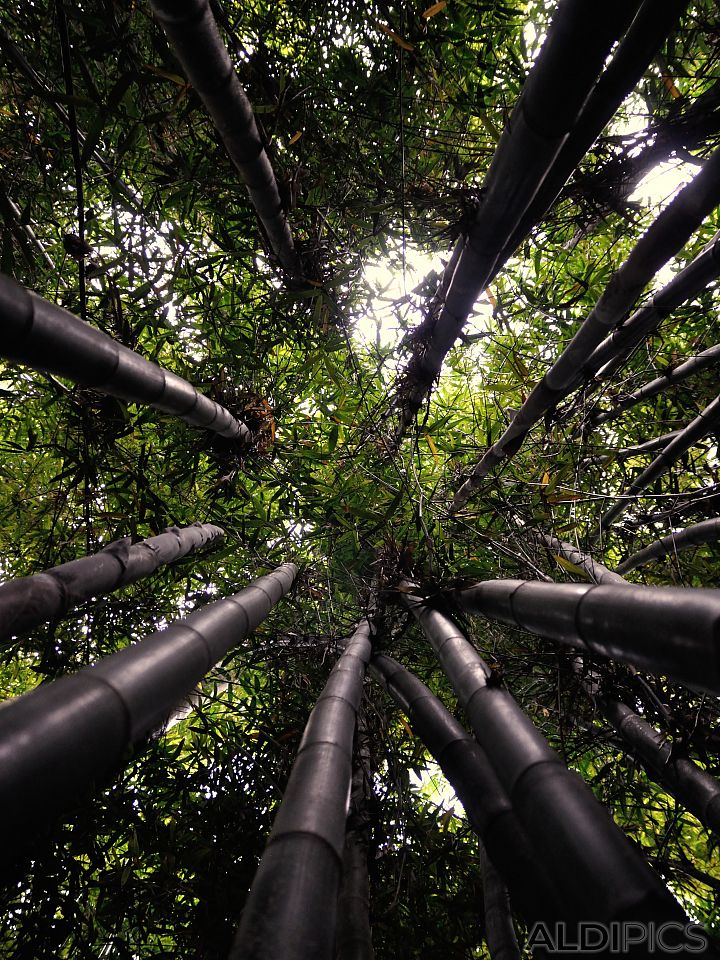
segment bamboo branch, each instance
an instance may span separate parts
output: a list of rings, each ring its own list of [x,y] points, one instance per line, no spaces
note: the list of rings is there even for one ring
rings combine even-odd
[[[221,38],[208,0],[152,0],[151,6],[184,70],[208,111],[231,159],[246,185],[252,203],[273,251],[289,278],[296,282],[302,280],[303,271],[283,208],[277,181],[258,130],[251,104],[237,77],[226,47]]]
[[[124,759],[128,748],[158,726],[209,670],[263,621],[274,606],[290,590],[298,571],[291,562],[258,579],[233,596],[212,603],[152,635],[76,673],[61,678],[4,703],[0,712],[0,832],[4,844],[14,847],[27,841],[33,833],[18,827],[42,821],[65,808],[93,786],[97,786]]]
[[[414,733],[420,738],[439,765],[463,806],[469,821],[492,862],[507,885],[520,914],[528,923],[563,916],[562,903],[545,866],[534,850],[528,834],[518,820],[510,799],[484,750],[450,713],[439,699],[415,675],[389,656],[378,653],[371,661],[369,671],[408,716]]]
[[[331,958],[335,936],[336,906],[341,874],[345,837],[346,807],[351,781],[353,738],[366,668],[371,655],[371,627],[366,619],[358,627],[332,671],[316,705],[311,714],[269,840],[243,911],[242,920],[230,953],[230,960],[288,960],[301,957]]]
[[[627,259],[613,275],[599,299],[570,342],[533,390],[502,435],[485,453],[456,493],[450,512],[460,510],[475,493],[490,470],[516,454],[532,427],[582,383],[585,369],[595,355],[596,349],[621,322],[642,291],[660,268],[682,249],[707,216],[720,204],[720,148],[712,156],[697,175],[662,212],[636,244]],[[677,277],[651,303],[653,316],[679,296],[683,299],[690,295],[686,285],[700,277],[706,282],[720,271],[720,264],[716,260],[716,238],[703,252],[706,256],[693,261],[682,281]],[[664,301],[661,296],[668,291],[671,297]]]
[[[513,251],[508,246],[576,122],[615,41],[624,34],[640,4],[638,0],[589,5],[583,0],[567,0],[559,5],[542,48],[526,80],[523,90],[496,150],[484,184],[485,193],[478,214],[466,237],[461,237],[449,265],[450,277],[442,305],[429,337],[416,350],[407,367],[404,384],[399,391],[400,418],[399,435],[410,425],[441,369],[444,360],[470,314],[476,300],[492,276],[499,258],[506,257]]]
[[[96,596],[102,596],[150,575],[162,565],[171,563],[223,537],[225,531],[214,525],[197,523],[185,528],[172,527],[159,535],[132,545],[130,536],[111,543],[96,554],[80,558],[31,576],[11,580],[0,585],[0,642],[28,631],[44,622],[57,622],[72,608]]]
[[[0,321],[4,338],[0,345],[0,355],[12,361],[29,365],[35,369],[65,377],[77,383],[130,402],[145,404],[226,438],[245,443],[252,439],[248,427],[220,405],[199,393],[189,382],[143,358],[102,332],[56,305],[30,292],[5,275],[0,274]]]
[[[670,468],[675,461],[720,425],[720,395],[708,405],[691,423],[672,438],[662,451],[603,515],[598,529],[591,538],[592,544],[601,538],[602,532],[627,510],[634,497],[638,495]]]
[[[485,937],[491,960],[522,960],[513,923],[508,890],[482,845],[480,843],[479,856],[481,865],[483,892]]]
[[[688,549],[692,547],[717,541],[720,537],[720,518],[712,518],[698,523],[659,539],[626,558],[617,568],[617,572],[621,574],[627,573],[656,559]]]
[[[567,912],[573,920],[593,920],[598,922],[666,920],[677,917],[680,922],[686,920],[676,901],[599,804],[586,784],[566,767],[511,696],[494,681],[489,668],[452,619],[425,604],[421,599],[404,594],[403,599],[421,626],[467,714],[478,742],[485,750],[511,800],[514,809],[560,893]],[[536,584],[552,591],[564,586],[571,590],[611,591],[626,598],[632,587]],[[460,593],[463,598],[484,586]],[[546,603],[542,610],[552,614]]]
[[[619,660],[651,673],[663,675],[712,693],[720,694],[720,659],[717,652],[716,632],[720,623],[720,591],[700,588],[650,587],[632,584],[555,584],[516,580],[484,581],[466,590],[444,590],[442,596],[460,609],[511,625],[571,647],[578,647],[604,657]]]

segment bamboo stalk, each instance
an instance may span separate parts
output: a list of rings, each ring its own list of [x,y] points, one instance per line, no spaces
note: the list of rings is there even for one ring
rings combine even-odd
[[[720,396],[714,400],[686,427],[674,436],[647,468],[635,479],[627,489],[603,515],[598,529],[591,538],[591,542],[596,542],[607,528],[628,509],[634,497],[638,495],[670,468],[675,461],[720,425]]]
[[[475,493],[490,470],[516,454],[532,427],[561,401],[581,385],[586,371],[594,367],[598,347],[605,349],[610,332],[621,323],[627,312],[658,270],[682,249],[707,216],[720,204],[720,148],[704,165],[700,172],[666,207],[636,244],[627,259],[613,275],[596,304],[550,369],[535,386],[500,438],[486,451],[456,493],[451,508],[451,513],[460,510]],[[716,238],[688,267],[684,278],[679,275],[642,310],[656,318],[698,290],[696,283],[702,280],[704,285],[720,272],[720,237]]]
[[[706,828],[720,833],[720,782],[688,757],[678,755],[672,744],[650,724],[624,703],[602,693],[597,673],[590,672],[580,680],[588,695],[642,763],[648,775],[691,811]]]
[[[362,717],[359,713],[357,723],[356,754],[353,766],[349,810],[347,822],[340,889],[338,897],[335,960],[374,960],[375,955],[373,947],[370,920],[370,898],[368,868],[368,849],[369,831],[368,798],[372,793],[372,787],[369,781],[370,769],[370,750],[367,730]]]
[[[481,842],[478,847],[481,866],[483,890],[485,937],[491,960],[521,960],[521,955],[513,922],[508,891],[501,877],[494,866]]]
[[[475,222],[458,243],[459,254],[451,257],[451,277],[441,310],[428,341],[418,347],[407,368],[406,381],[399,394],[401,433],[413,419],[440,371],[443,362],[466,321],[480,293],[487,285],[500,255],[508,255],[507,245],[552,167],[602,69],[614,42],[624,34],[640,4],[639,0],[588,5],[584,0],[566,0],[559,4],[540,53],[527,78],[523,90],[497,148],[484,183],[485,193]]]
[[[623,366],[631,353],[674,309],[697,295],[720,275],[720,233],[717,233],[696,257],[674,276],[672,280],[639,309],[596,348],[588,359],[583,370],[583,380],[594,376],[600,380],[607,380]]]
[[[720,517],[705,520],[659,539],[626,558],[617,568],[617,573],[624,574],[661,557],[688,549],[692,547],[717,541],[720,537]]]
[[[493,674],[456,624],[448,617],[425,604],[421,599],[404,594],[403,599],[421,626],[467,714],[478,742],[485,750],[511,800],[514,809],[553,880],[572,919],[608,923],[620,921],[685,920],[684,914],[668,891],[577,775],[569,771],[512,697],[491,678]],[[567,587],[572,590],[610,591],[626,598],[632,587],[537,584],[552,590]]]
[[[651,673],[664,675],[715,694],[720,694],[720,663],[715,636],[720,622],[720,591],[699,588],[652,587],[630,584],[552,584],[534,581],[497,580],[482,582],[468,589],[443,591],[445,599],[467,613],[477,614],[515,626],[567,646],[580,648],[607,658],[616,659]]]
[[[609,453],[587,458],[583,463],[585,464],[602,465],[618,459],[632,458],[665,449],[682,431],[678,429],[635,445],[613,451]]]
[[[593,413],[575,433],[587,430],[615,420],[627,410],[640,403],[656,396],[672,386],[683,381],[720,361],[720,343],[686,360],[674,368],[666,370],[661,376],[651,381],[617,401],[610,409]]]
[[[169,564],[206,545],[223,537],[225,531],[214,525],[197,523],[185,528],[171,527],[161,534],[132,545],[130,536],[110,543],[97,553],[52,568],[31,576],[19,578],[0,584],[0,642],[27,631],[44,622],[57,622],[72,608],[96,596],[102,596],[150,575],[162,565]]]
[[[151,6],[185,72],[207,109],[232,161],[245,183],[252,203],[273,251],[289,278],[298,281],[302,279],[303,271],[284,211],[277,182],[256,123],[251,103],[240,83],[220,34],[208,0],[151,0]]]
[[[156,728],[195,686],[208,670],[256,628],[291,587],[297,574],[297,566],[288,562],[231,597],[219,600],[78,672],[43,685],[1,705],[0,724],[0,837],[7,846],[26,843],[33,834],[19,828],[41,821],[67,807],[94,785],[100,784],[123,759],[128,748]]]
[[[542,219],[555,201],[563,186],[627,96],[638,84],[668,35],[672,32],[680,16],[688,4],[686,0],[645,0],[625,35],[618,45],[607,68],[590,94],[558,156],[521,220],[495,269],[495,273],[521,243],[532,227]]]
[[[366,619],[358,627],[332,671],[305,728],[303,738],[271,834],[249,894],[229,960],[301,960],[330,960],[334,946],[337,899],[341,875],[345,836],[346,808],[351,782],[353,738],[366,668],[371,655],[371,627]]]
[[[620,575],[621,571],[614,572],[578,549],[571,544],[562,541],[552,536],[539,533],[537,537],[538,541],[550,550],[583,571],[591,581],[597,584],[604,583],[626,584],[626,580]]]
[[[145,404],[226,438],[245,443],[252,438],[246,425],[232,416],[228,410],[198,392],[189,382],[149,361],[115,341],[106,334],[56,305],[33,294],[5,275],[0,274],[0,322],[4,339],[0,344],[0,356],[36,369],[65,377],[77,383],[130,402]]]
[[[540,861],[524,828],[519,822],[508,795],[484,750],[450,713],[439,699],[412,673],[386,654],[376,654],[370,662],[370,674],[400,706],[409,718],[413,731],[423,742],[440,767],[464,807],[468,819],[492,862],[509,888],[516,907],[527,923],[562,917],[562,904],[544,864]]]

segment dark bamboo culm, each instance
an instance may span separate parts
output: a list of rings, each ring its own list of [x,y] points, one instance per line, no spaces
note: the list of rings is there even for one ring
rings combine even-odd
[[[23,842],[33,834],[18,829],[67,808],[93,785],[97,785],[120,763],[128,748],[158,727],[210,669],[263,621],[273,607],[290,590],[298,570],[291,562],[258,579],[234,596],[216,601],[164,629],[76,673],[60,678],[3,704],[0,714],[0,842],[7,844]]]
[[[204,546],[222,538],[225,531],[214,525],[197,523],[185,528],[171,527],[161,534],[134,544],[129,536],[111,543],[97,553],[58,566],[34,575],[8,581],[0,585],[0,642],[26,632],[44,622],[57,622],[72,608],[92,598],[105,595],[150,575],[162,565],[169,564]]]
[[[507,691],[494,682],[490,669],[451,618],[430,607],[422,600],[405,594],[403,600],[419,622],[457,694],[479,743],[485,750],[511,800],[514,810],[562,896],[565,907],[574,920],[607,923],[623,921],[687,921],[681,909],[656,875],[595,798],[585,783],[567,768]],[[611,591],[625,597],[633,588],[617,586],[603,587],[587,587],[593,591]]]
[[[625,318],[628,311],[660,268],[682,249],[707,216],[720,204],[720,148],[707,161],[699,173],[666,207],[636,244],[627,259],[613,275],[594,307],[550,369],[535,386],[500,438],[487,450],[455,495],[451,510],[457,511],[468,502],[491,469],[516,454],[530,430],[542,417],[581,385],[589,370],[595,371],[598,350],[606,350],[612,332]],[[640,311],[625,325],[637,331],[650,318],[653,323],[704,286],[720,272],[719,247],[715,248],[716,238],[702,254],[658,294],[643,307],[647,319],[634,323]]]
[[[520,222],[494,270],[495,274],[518,247],[533,226],[542,219],[554,202],[563,186],[602,131],[610,121],[630,91],[636,87],[665,40],[675,27],[680,16],[688,4],[688,0],[644,0],[627,32],[614,51],[610,62],[586,101],[561,150]]]
[[[372,796],[372,768],[369,738],[362,711],[358,715],[355,754],[353,766],[349,809],[347,819],[341,883],[338,897],[335,960],[374,960],[374,953],[370,920],[370,893],[368,867],[370,818],[369,801]]]
[[[252,202],[274,254],[289,277],[298,280],[302,278],[302,269],[285,214],[277,182],[256,123],[252,107],[232,65],[227,49],[221,38],[208,0],[151,0],[152,10],[165,32],[185,72],[207,109],[231,159],[246,185]]]
[[[597,584],[623,584],[627,582],[618,572],[614,572],[575,547],[571,544],[562,541],[550,535],[538,534],[537,538],[539,542],[560,557],[582,570],[588,579]]]
[[[629,508],[635,497],[646,489],[668,470],[676,461],[709,434],[717,430],[720,425],[720,396],[718,396],[687,426],[677,433],[655,458],[647,468],[640,473],[630,485],[602,516],[597,530],[590,539],[592,543],[597,542],[607,528]]]
[[[444,591],[445,599],[462,610],[513,625],[557,642],[628,663],[642,670],[663,675],[716,694],[720,694],[720,659],[715,638],[720,622],[720,590],[696,588],[648,587],[632,584],[557,584],[534,581],[497,580],[483,582],[469,588]]]
[[[696,546],[714,542],[720,539],[720,518],[716,517],[705,520],[659,539],[628,557],[617,567],[617,573],[624,574],[631,571],[652,561]]]
[[[654,397],[671,387],[687,379],[720,362],[720,343],[686,360],[677,366],[666,370],[663,374],[640,388],[615,401],[612,407],[604,411],[600,410],[590,415],[574,433],[579,433],[618,419],[628,409]]]
[[[674,276],[671,280],[610,334],[592,353],[583,367],[582,383],[587,384],[592,377],[605,381],[613,377],[624,365],[633,350],[658,328],[662,321],[678,307],[696,296],[720,276],[720,234],[718,232],[695,258]]]
[[[521,954],[513,922],[509,893],[505,884],[489,857],[481,842],[478,850],[481,868],[483,892],[484,934],[491,960],[521,960]]]
[[[357,712],[362,695],[364,678],[371,651],[371,628],[366,619],[358,627],[332,671],[305,728],[304,735],[274,825],[243,912],[241,923],[230,956],[231,960],[332,960],[335,940],[336,908],[343,860],[348,795],[351,783],[353,743]]]
[[[583,0],[563,0],[553,18],[544,43],[501,138],[484,183],[485,191],[474,223],[460,240],[448,268],[452,275],[429,340],[419,349],[407,368],[411,375],[401,393],[400,433],[411,422],[440,371],[444,359],[464,325],[480,293],[486,287],[500,255],[506,258],[512,251],[507,246],[572,129],[603,68],[614,42],[622,37],[640,5],[640,1],[589,4]]]
[[[677,753],[671,742],[624,703],[602,693],[598,676],[591,671],[580,678],[583,686],[594,703],[619,734],[653,779],[690,810],[704,826],[720,835],[720,782],[689,758]]]
[[[414,733],[421,739],[442,770],[462,804],[470,823],[503,881],[510,889],[513,904],[528,925],[538,921],[554,921],[564,917],[562,901],[545,866],[534,851],[531,840],[514,813],[510,799],[484,750],[450,713],[439,699],[412,673],[386,654],[378,654],[370,662],[370,673],[389,693],[407,715]]]
[[[662,450],[681,433],[679,429],[657,437],[644,442],[603,454],[586,458],[582,461],[584,465],[602,465],[620,459],[632,458]]]
[[[199,393],[189,382],[143,358],[94,327],[56,305],[33,294],[5,275],[0,274],[0,357],[67,378],[76,383],[131,402],[148,405],[163,412],[175,415],[186,422],[239,442],[249,442],[251,434],[246,425],[232,416],[225,408]]]

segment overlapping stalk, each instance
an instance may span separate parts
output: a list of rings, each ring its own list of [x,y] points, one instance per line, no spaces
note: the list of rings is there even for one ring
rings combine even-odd
[[[537,538],[539,542],[568,562],[582,570],[590,580],[597,584],[623,584],[627,582],[618,572],[614,572],[603,565],[571,544],[561,541],[551,535],[539,534]]]
[[[423,742],[442,770],[463,805],[471,825],[481,840],[492,862],[511,891],[514,904],[527,923],[562,916],[561,903],[548,872],[535,853],[530,839],[514,813],[510,799],[484,750],[450,713],[439,699],[413,674],[392,658],[384,654],[377,654],[370,663],[370,673],[388,692],[408,716],[414,732]]]
[[[619,459],[628,459],[665,449],[673,439],[679,436],[682,431],[678,429],[643,442],[602,454],[586,458],[582,463],[590,465],[603,465]]]
[[[610,409],[594,413],[588,417],[576,432],[585,431],[617,419],[627,410],[640,403],[656,396],[675,384],[679,383],[712,366],[720,361],[720,344],[717,344],[695,356],[689,358],[675,368],[669,369],[660,376],[615,402]]]
[[[708,405],[690,424],[675,435],[652,462],[631,484],[603,515],[598,529],[591,539],[596,542],[607,528],[626,511],[636,497],[664,473],[685,453],[706,436],[720,426],[720,395]]]
[[[720,590],[698,588],[650,587],[631,584],[554,584],[535,581],[494,580],[480,583],[467,589],[444,591],[445,599],[464,611],[494,619],[566,645],[625,662],[648,672],[663,675],[713,693],[720,694],[720,663],[716,638],[720,623]]]
[[[500,438],[487,450],[455,495],[451,508],[453,513],[463,507],[473,495],[491,469],[515,455],[532,427],[562,400],[580,386],[588,370],[596,370],[599,356],[609,349],[609,334],[622,322],[630,308],[659,269],[681,250],[706,217],[720,204],[720,150],[716,150],[697,176],[674,199],[657,218],[637,243],[622,266],[615,272],[603,293],[568,345],[531,393]],[[720,272],[720,247],[717,236],[709,247],[626,324],[624,329],[634,331],[632,336],[652,328],[662,315],[701,289]],[[642,312],[644,319],[637,319]]]
[[[216,601],[152,635],[76,673],[41,686],[2,705],[0,717],[0,837],[7,846],[24,842],[33,835],[18,828],[60,811],[108,775],[122,760],[128,748],[158,726],[209,670],[263,621],[273,607],[290,590],[298,571],[291,562],[258,579],[234,596]]]
[[[512,802],[512,806],[560,894],[567,915],[574,920],[607,923],[622,921],[686,921],[678,904],[578,776],[570,772],[507,691],[493,681],[491,671],[454,622],[419,599],[405,594],[402,598],[420,624],[466,712],[478,742],[486,752]],[[632,588],[623,586],[578,588],[627,595]],[[563,585],[575,590],[577,585]]]
[[[256,123],[251,103],[241,85],[220,35],[208,0],[150,0],[153,12],[163,28],[184,70],[208,111],[232,161],[247,187],[250,198],[273,252],[289,278],[299,281],[302,277],[302,269],[285,214],[276,179]]]
[[[333,955],[337,901],[344,850],[347,802],[351,782],[353,739],[365,672],[371,655],[371,630],[367,619],[359,625],[333,669],[306,726],[301,744],[268,842],[250,892],[229,960],[329,960]]]
[[[248,427],[223,407],[199,393],[189,382],[149,361],[58,306],[33,294],[5,275],[0,274],[0,357],[67,378],[77,383],[130,402],[145,404],[226,438],[246,443],[251,437]]]
[[[648,723],[622,702],[596,694],[594,700],[605,716],[644,765],[651,778],[658,782],[691,811],[704,826],[720,835],[720,783],[691,759],[676,754],[672,744]]]
[[[109,544],[97,553],[66,563],[31,576],[10,580],[0,585],[0,642],[23,633],[44,622],[57,622],[72,608],[93,597],[102,596],[150,575],[162,565],[171,563],[223,537],[225,531],[214,525],[197,523],[185,528],[171,527],[161,534],[135,544],[127,537]]]
[[[692,525],[657,540],[628,557],[617,567],[617,573],[624,574],[659,558],[701,545],[717,541],[720,537],[720,518],[711,518]]]
[[[443,281],[445,296],[428,339],[422,342],[409,362],[399,400],[401,419],[398,433],[402,433],[415,415],[439,373],[444,360],[501,257],[506,259],[512,251],[508,246],[558,156],[602,70],[613,43],[624,34],[640,4],[638,0],[589,5],[583,0],[566,0],[558,7],[543,45],[496,150],[484,184],[485,193],[476,219],[465,237],[461,238],[449,265],[449,281]],[[598,114],[596,135],[602,130],[603,120]]]

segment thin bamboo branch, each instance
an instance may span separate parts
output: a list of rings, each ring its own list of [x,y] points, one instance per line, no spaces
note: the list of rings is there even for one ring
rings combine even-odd
[[[632,458],[665,449],[672,440],[679,436],[682,431],[678,429],[640,443],[604,454],[586,458],[582,463],[601,465],[620,459]]]
[[[581,682],[588,695],[642,763],[649,775],[690,810],[705,827],[720,834],[720,782],[689,758],[678,754],[670,741],[623,702],[607,696],[602,692],[597,675],[590,672],[581,678]]]
[[[605,583],[623,584],[628,582],[620,575],[620,571],[614,572],[578,549],[571,544],[562,541],[552,536],[539,533],[537,537],[538,541],[550,550],[583,571],[590,580],[596,584]]]
[[[605,530],[626,511],[636,497],[671,467],[674,462],[706,436],[720,426],[720,395],[708,405],[691,423],[672,438],[662,451],[603,515],[598,528],[591,538],[592,543],[597,542]]]
[[[420,624],[466,712],[478,742],[484,748],[512,802],[513,807],[554,882],[572,919],[602,922],[685,919],[676,901],[615,824],[584,782],[565,766],[512,697],[493,680],[491,671],[454,621],[417,598],[403,593],[403,600]],[[624,597],[632,591],[632,587],[537,584],[551,591],[563,586],[571,590],[611,591]],[[462,592],[461,597],[475,592],[484,586]]]
[[[152,0],[151,6],[184,70],[208,111],[231,159],[247,187],[251,200],[274,254],[290,279],[296,282],[302,279],[303,271],[283,208],[277,181],[258,130],[251,104],[240,83],[220,34],[208,0]]]
[[[720,660],[717,655],[716,633],[720,624],[720,591],[700,588],[650,587],[632,584],[555,584],[516,580],[484,581],[468,589],[443,591],[444,598],[462,610],[518,627],[566,646],[577,647],[605,657],[629,663],[641,670],[665,676],[712,693],[720,694]]]
[[[248,427],[232,416],[228,410],[198,392],[189,382],[143,358],[95,328],[56,305],[33,294],[5,275],[0,274],[0,320],[4,337],[0,345],[0,355],[12,361],[29,365],[36,369],[65,377],[77,383],[130,402],[145,404],[226,438],[246,443],[252,438]]]
[[[412,673],[386,654],[378,654],[370,661],[370,674],[400,706],[409,718],[414,733],[420,738],[439,765],[463,806],[469,821],[503,880],[510,888],[513,901],[519,912],[528,923],[562,916],[561,900],[545,867],[533,849],[530,838],[514,812],[511,801],[485,751],[449,712],[441,701]]]
[[[451,278],[439,314],[428,339],[418,347],[407,368],[405,382],[399,394],[400,422],[398,434],[405,430],[421,406],[482,290],[486,287],[500,257],[509,255],[508,245],[577,120],[614,43],[625,32],[639,6],[639,0],[589,5],[581,0],[564,0],[558,7],[541,50],[501,138],[484,183],[485,193],[476,220],[466,235],[459,240],[450,264]]]
[[[707,216],[720,204],[720,148],[705,164],[699,173],[662,212],[636,244],[626,260],[614,274],[594,307],[550,369],[535,386],[500,438],[488,449],[456,493],[450,512],[460,510],[475,493],[490,470],[516,454],[532,427],[562,400],[581,385],[587,364],[592,361],[596,349],[621,322],[642,291],[661,267],[682,249]],[[688,272],[681,282],[678,277],[650,302],[653,310],[665,308],[662,296],[671,288],[670,297],[689,296],[686,284],[700,276],[717,275],[720,266],[716,260],[715,238],[702,261],[698,258],[687,268]]]
[[[610,409],[591,414],[574,433],[585,432],[593,428],[617,419],[627,410],[638,404],[656,396],[670,387],[691,377],[720,361],[720,343],[686,360],[674,368],[666,370],[662,375],[615,402]]]
[[[316,705],[311,714],[269,840],[244,908],[241,923],[230,953],[230,960],[285,960],[302,957],[330,960],[334,946],[337,898],[340,882],[345,838],[346,808],[351,782],[353,741],[357,712],[362,695],[364,675],[371,655],[371,626],[366,619],[358,627],[332,671]]]
[[[73,674],[61,678],[4,703],[0,712],[0,833],[4,845],[13,849],[28,842],[34,833],[20,828],[41,821],[69,806],[90,788],[102,782],[123,760],[129,748],[158,726],[209,670],[263,621],[270,611],[291,588],[298,570],[291,562],[258,579],[234,596],[216,601],[144,639]]]
[[[214,525],[197,523],[185,528],[171,527],[163,533],[135,544],[127,537],[109,544],[96,554],[80,558],[31,576],[16,579],[0,584],[0,642],[28,631],[44,622],[58,622],[72,608],[94,597],[102,596],[150,575],[162,565],[169,564],[223,537],[225,531]]]
[[[711,518],[690,526],[659,539],[626,558],[617,568],[617,573],[624,574],[659,558],[701,545],[717,541],[720,537],[720,518]]]

